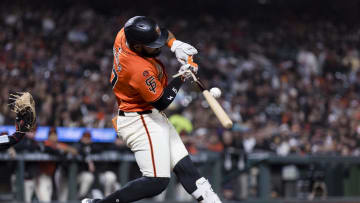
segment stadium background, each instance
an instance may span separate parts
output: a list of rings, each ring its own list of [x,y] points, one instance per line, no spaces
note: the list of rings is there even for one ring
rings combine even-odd
[[[265,202],[303,202],[315,199],[319,202],[360,202],[360,172],[359,168],[360,138],[359,67],[360,30],[359,21],[360,1],[354,0],[341,1],[337,0],[321,1],[302,0],[292,1],[279,0],[237,1],[139,1],[38,1],[2,0],[0,4],[0,124],[2,132],[11,132],[14,118],[7,105],[9,92],[30,91],[37,103],[39,134],[29,134],[27,139],[36,141],[25,142],[11,150],[0,153],[1,166],[0,199],[4,202],[21,201],[24,197],[21,179],[34,179],[44,171],[42,165],[56,167],[51,174],[53,187],[52,200],[59,200],[58,182],[54,173],[60,173],[67,181],[69,202],[77,198],[78,184],[70,184],[82,170],[89,170],[82,160],[91,157],[95,162],[95,180],[88,194],[94,196],[94,190],[101,193],[104,189],[98,178],[100,173],[109,169],[115,173],[120,184],[140,175],[127,150],[111,129],[111,119],[117,109],[109,84],[112,61],[112,44],[116,33],[128,18],[137,15],[149,15],[175,33],[176,37],[193,45],[200,51],[195,60],[200,64],[199,74],[208,87],[218,86],[224,91],[220,101],[236,123],[232,130],[222,129],[197,90],[189,82],[167,112],[177,128],[198,166],[215,185],[216,190],[224,200],[232,201]],[[170,74],[176,73],[179,65],[172,53],[164,49],[161,58]],[[170,188],[163,201],[190,201],[175,186]],[[78,143],[83,135],[92,137],[94,153],[88,155]],[[50,137],[53,142],[66,142],[66,147],[54,148],[47,141]],[[38,199],[34,194],[33,201]],[[106,139],[101,134],[107,134]]]

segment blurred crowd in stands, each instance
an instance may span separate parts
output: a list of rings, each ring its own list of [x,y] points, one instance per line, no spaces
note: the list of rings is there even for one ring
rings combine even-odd
[[[330,17],[308,13],[296,14],[289,12],[279,13],[273,10],[241,17],[212,15],[206,12],[197,14],[196,20],[182,14],[163,15],[155,12],[147,12],[162,25],[168,27],[179,39],[195,46],[200,51],[195,60],[200,64],[199,75],[207,87],[221,87],[223,94],[219,100],[230,115],[236,125],[230,130],[223,129],[194,85],[188,82],[167,111],[168,115],[179,116],[191,124],[174,123],[193,156],[202,151],[211,151],[221,153],[224,159],[223,169],[224,174],[245,168],[246,154],[258,151],[269,152],[283,156],[291,154],[305,155],[314,154],[325,154],[349,156],[358,156],[360,152],[360,58],[359,54],[360,40],[360,25]],[[38,126],[62,126],[111,127],[111,119],[116,113],[116,104],[109,81],[112,65],[112,45],[116,33],[128,18],[140,14],[133,11],[123,10],[116,14],[109,15],[93,8],[82,5],[73,5],[67,9],[46,5],[37,6],[10,5],[0,7],[0,125],[13,125],[14,117],[7,105],[9,92],[22,91],[30,91],[34,97],[38,114]],[[165,47],[160,58],[167,68],[169,75],[176,73],[180,65],[173,54]],[[247,194],[235,192],[236,185],[230,183],[223,186],[224,195],[229,199],[244,198]],[[87,153],[84,141],[74,148],[61,145],[55,147],[71,153]],[[91,172],[95,171],[93,162],[87,162],[83,167]],[[43,144],[50,149],[54,147],[50,139]],[[89,181],[93,181],[89,172],[82,175]],[[78,196],[83,196],[87,188],[80,188]],[[234,197],[239,193],[243,197]]]

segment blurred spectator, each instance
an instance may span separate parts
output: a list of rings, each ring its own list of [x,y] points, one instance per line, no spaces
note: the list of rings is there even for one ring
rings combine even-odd
[[[184,130],[183,130],[179,132],[179,134],[186,148],[191,155],[196,155],[198,153],[198,149],[196,145],[197,142],[195,137],[191,135]]]
[[[309,166],[308,175],[307,173],[309,180],[310,178],[310,194],[308,195],[308,199],[311,200],[312,200],[315,198],[319,198],[325,199],[327,196],[327,188],[326,184],[324,180],[325,176],[324,172],[325,170],[324,166],[320,164],[313,164]]]
[[[253,152],[254,149],[256,145],[256,140],[254,134],[250,132],[245,132],[243,135],[242,143],[245,153],[249,153]]]
[[[223,144],[220,139],[218,133],[217,135],[216,131],[213,130],[209,132],[211,133],[206,136],[208,136],[207,139],[208,139],[207,148],[209,151],[218,152],[222,152],[224,148]]]
[[[83,157],[85,162],[80,165],[79,169],[78,182],[80,186],[79,188],[78,195],[79,199],[83,199],[86,195],[87,197],[90,189],[91,189],[92,185],[95,180],[95,175],[99,177],[99,183],[103,188],[104,196],[108,195],[120,188],[120,185],[117,181],[117,177],[114,171],[118,171],[118,166],[113,166],[113,163],[103,162],[97,164],[89,158],[91,154],[100,153],[104,151],[110,151],[114,150],[123,151],[124,143],[117,137],[114,143],[115,144],[107,145],[94,143],[91,140],[91,135],[89,132],[85,132],[80,140],[80,142],[75,144],[75,146]]]
[[[223,192],[224,200],[230,201],[234,201],[238,200],[235,193],[234,186],[230,183],[226,184],[223,188]]]
[[[121,188],[121,184],[118,182],[120,181],[118,175],[117,175],[119,171],[119,163],[117,162],[95,162],[95,169],[96,167],[95,173],[98,178],[99,183],[102,189],[102,196],[98,198],[103,198],[103,196],[107,196],[114,192],[115,191]],[[95,150],[99,153],[103,152],[108,153],[124,153],[129,152],[129,150],[126,146],[121,138],[117,136],[114,142],[112,143],[96,143],[97,148],[102,150]]]
[[[87,196],[90,189],[94,181],[95,163],[91,160],[89,160],[89,155],[92,153],[96,153],[96,147],[94,150],[94,146],[92,143],[91,138],[91,134],[88,132],[84,132],[79,142],[75,144],[74,148],[75,147],[84,160],[79,166],[78,171],[79,169],[79,173],[77,177],[77,181],[79,185],[78,196],[79,199],[83,199],[86,195]]]
[[[0,183],[1,193],[8,193],[15,192],[14,189],[16,188],[10,188],[9,185],[14,183],[15,179],[15,175],[9,177],[9,174],[11,174],[14,172],[15,168],[15,164],[12,162],[3,162],[0,164],[2,164],[0,168]],[[16,152],[14,148],[12,146],[11,148],[5,149],[0,149],[0,154],[6,154],[10,156],[11,158],[15,158],[16,156]],[[5,131],[0,131],[0,136],[3,135],[8,135],[9,133]]]
[[[40,193],[39,197],[39,201],[50,202],[53,194],[53,179],[54,177],[57,197],[58,200],[62,202],[66,202],[68,198],[68,184],[66,172],[66,167],[64,167],[65,162],[58,163],[54,161],[48,161],[39,163],[40,172],[39,174],[38,185]],[[74,148],[67,144],[59,142],[55,129],[51,129],[49,133],[48,140],[44,141],[45,148],[45,152],[55,155],[60,156],[66,156],[67,154],[76,155],[78,154],[78,151]]]
[[[244,153],[243,146],[235,142],[235,137],[233,132],[229,131],[225,131],[222,136],[222,140],[224,144],[223,163],[223,174],[229,174],[235,171],[241,171],[240,175],[237,177],[236,181],[232,181],[229,184],[234,184],[234,187],[230,187],[227,189],[237,188],[233,192],[235,193],[234,198],[245,199],[248,197],[248,172],[245,167],[246,163],[246,154]],[[224,187],[224,193],[230,191],[225,191]],[[230,186],[226,185],[223,187]]]
[[[37,184],[38,182],[39,167],[38,166],[39,162],[34,161],[30,162],[26,162],[25,164],[24,185],[24,198],[25,202],[32,202],[32,199],[35,191],[37,198],[40,199],[39,196],[41,196],[40,192],[41,193],[39,185]],[[42,152],[44,151],[44,147],[42,143],[38,143],[38,142],[34,140],[35,134],[35,133],[30,132],[25,134],[25,136],[18,144],[14,146],[14,153],[25,153],[38,152]],[[14,184],[16,180],[15,174],[14,173],[13,177]]]

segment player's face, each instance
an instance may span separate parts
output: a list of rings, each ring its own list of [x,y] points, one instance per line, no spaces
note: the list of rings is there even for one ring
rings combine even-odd
[[[143,45],[140,53],[140,54],[145,57],[155,57],[159,56],[161,52],[161,48],[151,48],[144,46]]]
[[[83,138],[82,136],[81,142],[83,142],[85,144],[90,144],[91,142],[91,137],[85,136]]]
[[[57,142],[58,138],[57,140],[57,134],[53,132],[51,133],[50,134],[48,138],[49,141],[53,142]]]

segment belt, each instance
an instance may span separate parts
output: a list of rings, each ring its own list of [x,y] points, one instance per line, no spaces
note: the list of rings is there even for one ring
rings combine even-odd
[[[118,113],[119,116],[124,116],[128,115],[130,116],[134,116],[134,114],[142,115],[144,114],[148,114],[152,113],[152,110],[148,110],[137,112],[125,112],[121,110],[119,110]]]

